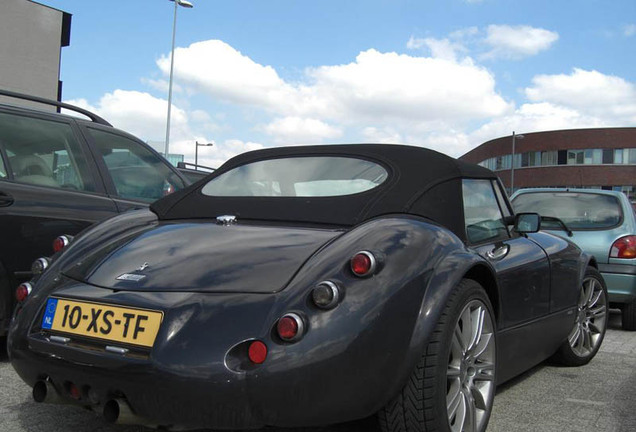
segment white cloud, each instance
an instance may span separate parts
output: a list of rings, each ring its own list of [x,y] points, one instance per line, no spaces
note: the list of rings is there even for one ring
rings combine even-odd
[[[630,37],[636,35],[636,24],[628,24],[630,25],[625,25],[623,29],[623,35],[627,37]]]
[[[277,144],[299,144],[318,143],[322,142],[326,139],[332,139],[340,137],[343,134],[341,130],[317,119],[294,117],[285,117],[283,118],[278,118],[262,128],[265,133],[275,137],[274,139]]]
[[[388,126],[383,128],[379,128],[371,126],[363,128],[362,135],[365,139],[364,141],[370,143],[383,143],[398,144],[404,142],[402,137],[399,131],[394,128]]]
[[[533,102],[546,102],[576,110],[586,115],[596,117],[603,121],[610,122],[614,124],[632,124],[636,122],[636,85],[619,77],[603,74],[597,71],[589,71],[576,68],[571,74],[545,75],[535,76],[532,81],[533,86],[524,90],[528,99]]]
[[[485,41],[492,49],[483,58],[496,58],[501,57],[505,58],[518,59],[535,55],[550,48],[559,38],[558,33],[540,28],[528,26],[491,25],[487,27],[487,35]]]
[[[432,57],[442,59],[453,61],[456,61],[458,56],[458,52],[465,52],[466,50],[462,44],[446,39],[441,39],[427,38],[419,39],[411,37],[407,43],[407,48],[412,49],[420,49],[426,47],[430,52]]]
[[[205,92],[214,100],[221,100],[242,106],[257,107],[277,116],[310,118],[344,124],[395,121],[401,122],[428,121],[435,119],[466,120],[500,114],[511,107],[495,90],[494,76],[468,59],[462,61],[384,53],[372,49],[362,52],[349,64],[308,68],[302,83],[285,82],[272,67],[258,64],[223,42],[207,41],[193,44],[189,47],[176,49],[176,74],[181,85]],[[163,56],[158,62],[159,67],[167,74],[168,58]]]
[[[106,93],[95,106],[91,106],[83,99],[71,101],[68,103],[84,107],[102,116],[114,126],[139,137],[144,140],[165,140],[167,108],[167,101],[143,92],[122,90],[118,89],[110,93]],[[186,112],[173,104],[171,111],[171,137],[181,138],[191,136],[191,132],[188,125],[188,118]]]

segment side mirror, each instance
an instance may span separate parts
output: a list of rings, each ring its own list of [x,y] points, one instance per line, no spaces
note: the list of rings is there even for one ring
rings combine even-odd
[[[528,233],[534,233],[539,231],[541,227],[541,216],[537,213],[520,213],[515,216],[514,230],[518,232],[523,234]]]

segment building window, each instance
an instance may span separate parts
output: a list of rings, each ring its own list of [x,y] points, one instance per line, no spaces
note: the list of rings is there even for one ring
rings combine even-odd
[[[567,163],[568,165],[577,164],[583,164],[585,160],[585,151],[583,150],[571,150],[567,152]]]

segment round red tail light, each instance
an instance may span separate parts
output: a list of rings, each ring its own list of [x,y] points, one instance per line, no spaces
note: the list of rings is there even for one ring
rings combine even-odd
[[[357,253],[351,258],[350,262],[350,266],[353,273],[357,276],[362,277],[370,275],[374,273],[377,265],[377,261],[372,253],[367,251],[362,251]]]
[[[81,399],[81,393],[79,388],[73,383],[69,383],[68,386],[69,395],[74,399],[77,400]]]
[[[261,341],[256,340],[251,343],[248,349],[248,354],[250,361],[256,364],[262,364],[266,360],[267,354],[267,346]]]
[[[610,250],[610,258],[623,258],[627,259],[636,258],[636,236],[626,236],[619,239],[614,242]]]
[[[23,302],[29,296],[32,291],[32,285],[28,282],[27,282],[20,284],[17,288],[15,294],[16,300],[19,302]]]
[[[304,325],[301,317],[294,313],[288,313],[279,319],[277,326],[277,332],[280,338],[287,342],[295,341],[301,338],[303,334],[304,330]]]
[[[55,253],[59,252],[60,251],[70,244],[72,240],[72,236],[63,235],[56,238],[53,243],[53,249]]]

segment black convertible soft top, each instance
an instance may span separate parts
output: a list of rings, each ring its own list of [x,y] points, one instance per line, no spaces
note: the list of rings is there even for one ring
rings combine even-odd
[[[245,153],[232,158],[212,174],[188,187],[153,203],[150,208],[162,220],[202,218],[213,218],[223,215],[234,215],[239,219],[264,220],[350,226],[378,216],[399,213],[419,215],[433,220],[447,227],[464,239],[464,229],[461,178],[497,179],[496,175],[486,168],[461,161],[429,149],[412,146],[385,144],[350,144],[346,145],[327,145],[269,148]],[[351,195],[318,197],[300,197],[208,196],[201,193],[201,189],[211,180],[234,168],[257,161],[293,157],[315,157],[334,156],[359,158],[380,164],[388,171],[388,177],[384,182],[372,190]]]

